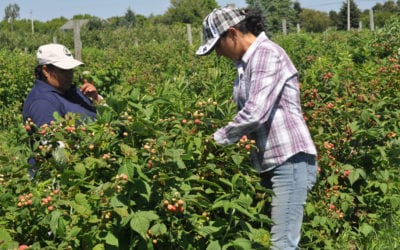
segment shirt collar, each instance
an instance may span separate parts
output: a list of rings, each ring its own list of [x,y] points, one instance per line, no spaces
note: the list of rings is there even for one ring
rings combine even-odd
[[[70,92],[74,92],[76,87],[74,85],[65,93],[64,94],[62,93],[57,89],[51,85],[46,82],[43,81],[38,79],[35,79],[35,85],[39,88],[44,92],[44,91],[51,92],[56,92],[60,94],[60,95],[64,95]]]
[[[256,39],[250,46],[247,50],[242,57],[241,62],[240,60],[239,64],[247,64],[249,60],[255,51],[259,44],[268,38],[265,33],[266,32],[261,32],[257,37]]]
[[[59,92],[58,90],[49,84],[41,80],[35,79],[35,84],[39,89],[40,87],[41,91],[55,92]]]

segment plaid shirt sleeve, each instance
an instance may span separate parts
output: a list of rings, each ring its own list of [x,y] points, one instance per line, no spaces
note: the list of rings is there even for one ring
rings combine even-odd
[[[265,171],[278,164],[282,163],[298,152],[303,152],[316,155],[316,150],[302,114],[297,71],[284,50],[279,46],[268,39],[265,34],[261,34],[244,55],[238,69],[239,77],[235,84],[234,93],[234,98],[239,110],[234,119],[225,126],[214,132],[214,138],[217,143],[223,145],[235,143],[244,135],[256,140],[258,149],[255,164],[260,166],[260,171]]]
[[[278,51],[265,48],[257,51],[249,63],[246,67],[246,71],[242,77],[239,75],[238,85],[234,93],[236,102],[240,110],[232,121],[222,128],[217,131],[214,135],[216,142],[223,145],[234,143],[239,140],[241,136],[249,134],[267,122],[278,98],[287,79],[298,74],[294,71],[289,71],[285,69],[287,62],[285,57],[278,53]]]

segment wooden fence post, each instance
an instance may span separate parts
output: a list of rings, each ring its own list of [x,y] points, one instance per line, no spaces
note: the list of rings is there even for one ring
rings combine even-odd
[[[287,35],[287,32],[286,19],[283,19],[282,22],[282,26],[283,34],[286,35]]]
[[[374,31],[374,16],[373,11],[371,8],[369,11],[370,25],[370,30],[373,31]]]
[[[82,60],[81,58],[82,42],[81,44],[80,33],[80,21],[78,20],[74,20],[73,23],[74,40],[74,44],[75,58],[78,60]]]
[[[189,24],[187,24],[187,29],[188,41],[190,46],[193,45],[192,38],[191,25]]]

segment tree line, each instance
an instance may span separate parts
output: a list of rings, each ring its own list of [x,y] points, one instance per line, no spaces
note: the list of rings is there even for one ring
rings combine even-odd
[[[370,16],[370,10],[361,10],[357,5],[354,0],[349,0],[349,4],[344,0],[339,11],[324,12],[302,7],[298,1],[284,0],[246,0],[247,6],[261,9],[264,13],[266,17],[266,23],[269,35],[282,31],[282,20],[285,20],[288,32],[292,32],[299,28],[306,32],[322,32],[330,28],[337,30],[346,30],[348,26],[348,6],[350,6],[350,27],[355,29],[359,28],[360,23],[364,23],[366,28],[368,27]],[[116,16],[103,19],[87,14],[77,14],[72,19],[88,19],[88,29],[94,30],[119,27],[143,27],[149,25],[182,23],[196,25],[200,25],[203,19],[210,11],[218,6],[216,0],[170,0],[170,6],[164,14],[146,16],[134,13],[134,11],[129,7],[123,16]],[[18,21],[20,8],[17,4],[9,4],[4,11],[4,17],[0,25],[1,30],[7,29],[11,31],[17,30],[24,31],[50,32],[62,26],[67,20],[64,16],[45,22],[23,19]],[[389,0],[382,4],[380,3],[375,4],[372,8],[375,26],[382,27],[386,21],[392,16],[396,16],[400,14],[400,0],[396,1]]]

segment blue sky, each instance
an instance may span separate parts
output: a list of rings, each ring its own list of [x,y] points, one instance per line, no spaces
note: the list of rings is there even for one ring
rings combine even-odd
[[[67,18],[71,18],[76,14],[90,14],[102,18],[106,18],[114,16],[123,16],[129,7],[137,14],[141,14],[147,16],[151,14],[157,15],[165,13],[170,5],[170,0],[87,0],[4,0],[0,0],[0,18],[4,18],[4,8],[10,4],[17,4],[20,8],[20,19],[29,19],[32,17],[37,20],[46,21],[62,16]],[[302,7],[329,12],[330,10],[339,11],[342,4],[347,0],[299,0]],[[361,10],[368,9],[378,3],[383,3],[388,0],[354,0]],[[216,0],[220,6],[224,6],[229,3],[233,3],[238,7],[246,7],[246,0]]]

